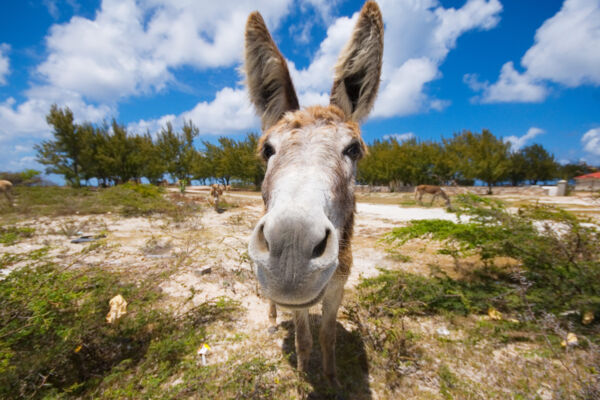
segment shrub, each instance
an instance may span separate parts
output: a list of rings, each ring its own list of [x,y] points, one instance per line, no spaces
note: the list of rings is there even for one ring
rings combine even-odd
[[[136,285],[124,282],[121,275],[95,270],[66,271],[48,262],[35,267],[29,266],[13,272],[0,283],[0,398],[41,398],[67,394],[82,396],[96,389],[106,376],[130,376],[143,369],[148,373],[157,365],[174,365],[185,355],[193,352],[205,337],[205,327],[213,321],[232,318],[238,308],[237,303],[224,299],[203,303],[184,315],[175,318],[155,306],[161,295],[149,284]],[[109,300],[120,293],[129,303],[126,315],[113,324],[107,324],[105,319]],[[166,367],[161,373],[169,371]]]
[[[140,185],[127,183],[113,187],[102,189],[92,190],[88,188],[52,187],[16,187],[14,191],[17,199],[13,208],[0,204],[0,213],[11,215],[52,215],[50,216],[81,214],[99,214],[109,212],[117,212],[127,216],[146,215],[154,213],[172,213],[176,207],[164,194],[164,189],[151,185]]]
[[[600,235],[594,224],[584,223],[574,215],[562,209],[540,205],[522,208],[515,214],[509,213],[500,201],[471,195],[462,195],[455,201],[456,211],[459,216],[467,215],[467,223],[455,223],[450,221],[430,220],[414,221],[406,227],[394,229],[386,239],[393,244],[401,244],[413,238],[424,236],[444,242],[449,246],[443,251],[453,254],[468,252],[478,253],[490,268],[479,271],[475,281],[482,282],[482,277],[495,279],[514,291],[516,287],[527,286],[526,298],[536,311],[559,313],[573,309],[581,311],[589,310],[600,311]],[[514,274],[492,267],[495,257],[511,257],[520,263],[521,273]],[[492,291],[489,297],[499,296],[498,292]],[[445,280],[436,282],[447,284]]]
[[[27,238],[33,236],[35,230],[34,228],[24,227],[8,226],[10,227],[0,227],[0,243],[7,245],[11,245],[16,243],[22,238]]]

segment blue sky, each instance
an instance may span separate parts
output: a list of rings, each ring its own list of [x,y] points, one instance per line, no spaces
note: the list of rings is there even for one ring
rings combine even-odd
[[[77,121],[100,122],[114,117],[133,131],[156,131],[169,120],[178,126],[190,118],[200,129],[202,139],[213,140],[222,135],[241,137],[245,132],[258,131],[260,124],[249,103],[239,70],[242,58],[244,22],[249,12],[257,9],[263,14],[275,39],[288,61],[301,104],[327,103],[332,77],[332,66],[349,35],[362,1],[340,0],[230,0],[226,1],[108,0],[27,0],[2,3],[0,15],[0,147],[5,151],[0,161],[0,171],[37,167],[33,145],[51,136],[44,117],[53,103],[73,109]],[[391,135],[439,140],[463,129],[477,131],[486,128],[512,142],[515,148],[540,142],[560,160],[600,162],[600,0],[531,1],[501,0],[379,0],[385,23],[384,67],[379,97],[370,118],[363,124],[363,135],[368,142]]]

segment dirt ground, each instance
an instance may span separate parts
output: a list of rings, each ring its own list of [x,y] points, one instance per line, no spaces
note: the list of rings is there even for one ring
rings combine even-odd
[[[219,214],[210,207],[180,223],[160,217],[144,217],[126,218],[113,214],[51,218],[43,217],[20,222],[20,226],[35,227],[36,235],[11,246],[4,246],[1,251],[8,254],[28,253],[49,245],[49,256],[62,265],[76,268],[83,265],[128,272],[140,280],[162,270],[170,277],[159,283],[168,304],[176,312],[185,311],[178,306],[191,297],[186,308],[213,298],[224,296],[240,301],[246,311],[234,329],[244,334],[244,339],[233,343],[225,339],[236,332],[227,332],[210,338],[211,351],[207,361],[213,363],[227,360],[228,354],[241,348],[275,359],[281,358],[286,334],[284,321],[290,321],[290,314],[280,311],[277,328],[269,325],[267,302],[259,293],[247,252],[247,243],[253,228],[263,212],[262,201],[258,192],[230,192],[225,195],[226,202],[238,205]],[[453,220],[457,218],[439,206],[398,206],[401,202],[411,198],[401,194],[379,193],[359,196],[353,243],[354,265],[347,286],[347,296],[352,296],[353,289],[362,278],[377,276],[378,268],[395,269],[426,275],[432,263],[451,270],[455,264],[451,256],[437,254],[436,244],[423,240],[413,240],[404,247],[402,260],[390,256],[379,239],[393,228],[415,219],[439,218]],[[492,398],[509,398],[511,375],[528,371],[532,374],[560,374],[560,364],[543,367],[534,345],[529,343],[513,343],[494,349],[481,344],[478,349],[466,349],[458,344],[464,335],[459,322],[449,326],[439,317],[423,317],[408,321],[409,328],[422,338],[424,348],[430,350],[430,355],[443,352],[444,356],[430,358],[431,372],[444,363],[452,364],[456,374],[482,388],[492,385],[501,393]],[[403,392],[395,396],[379,382],[381,371],[371,371],[368,378],[369,394],[360,398],[441,398],[439,379],[422,368],[418,373],[410,374]],[[558,204],[573,211],[580,211],[597,221],[600,217],[600,206],[591,197],[557,197],[507,195],[499,197],[513,205],[538,202]],[[107,235],[98,241],[80,244],[71,243],[71,239],[81,235],[99,235]],[[206,192],[200,188],[191,187],[186,196],[201,202],[206,202]],[[551,399],[552,394],[541,382],[536,389],[538,399]],[[354,329],[340,311],[340,323],[348,332]],[[11,271],[5,268],[0,274],[5,275]],[[317,306],[311,314],[319,314]]]

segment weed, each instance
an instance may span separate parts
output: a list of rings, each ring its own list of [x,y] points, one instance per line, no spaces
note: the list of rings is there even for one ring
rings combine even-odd
[[[399,245],[413,238],[426,236],[434,240],[444,241],[448,246],[442,251],[447,254],[460,255],[469,252],[479,254],[489,269],[475,272],[478,276],[475,282],[496,281],[506,294],[518,288],[520,279],[512,275],[515,271],[503,271],[493,266],[495,257],[509,257],[518,261],[521,266],[524,279],[532,284],[527,288],[526,299],[538,312],[547,311],[558,314],[571,309],[600,311],[600,258],[597,250],[600,245],[600,235],[593,225],[583,223],[574,215],[564,210],[547,206],[525,207],[515,215],[506,211],[502,203],[497,200],[469,195],[459,196],[456,210],[459,215],[468,215],[469,222],[463,223],[441,220],[428,220],[412,221],[410,225],[393,230],[387,237],[389,243]],[[487,298],[506,297],[492,288],[496,285],[485,284],[484,288],[492,290]],[[538,221],[545,221],[541,230]],[[513,301],[512,305],[520,303]]]
[[[0,208],[0,213],[6,216],[23,215],[53,216],[81,214],[100,214],[110,212],[117,212],[126,216],[146,215],[154,213],[169,213],[176,207],[163,195],[163,189],[150,185],[137,185],[129,183],[113,187],[95,190],[84,188],[77,189],[66,187],[15,187],[16,204],[13,208]]]
[[[34,228],[24,227],[11,226],[7,227],[0,227],[0,243],[7,245],[12,245],[17,243],[23,238],[28,238],[33,236],[35,230]]]
[[[224,299],[204,303],[175,318],[153,306],[161,298],[152,283],[136,285],[122,281],[122,276],[98,270],[63,271],[48,262],[36,267],[25,267],[11,273],[0,285],[0,398],[13,398],[73,395],[80,397],[97,397],[96,389],[115,377],[113,384],[120,384],[125,376],[137,376],[138,381],[153,387],[151,381],[166,380],[171,368],[188,355],[205,339],[206,329],[214,321],[231,319],[238,309],[237,303]],[[121,294],[129,303],[126,315],[112,325],[106,323],[105,316],[108,309],[108,300],[116,294]],[[120,393],[128,388],[124,384],[115,390]]]

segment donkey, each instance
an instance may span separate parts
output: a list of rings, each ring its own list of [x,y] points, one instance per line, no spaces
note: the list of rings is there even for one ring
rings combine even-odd
[[[358,123],[366,117],[372,108],[379,86],[382,65],[384,26],[378,4],[369,0],[363,7],[351,37],[340,55],[334,70],[334,79],[328,106],[315,106],[301,109],[285,60],[275,44],[260,14],[256,11],[248,17],[245,39],[245,69],[250,98],[261,118],[263,134],[259,141],[258,150],[267,166],[261,189],[266,212],[256,225],[249,242],[249,254],[255,265],[255,272],[262,291],[271,302],[270,317],[275,318],[276,305],[292,310],[296,334],[296,351],[299,370],[307,373],[312,344],[309,322],[309,308],[322,300],[322,315],[320,339],[324,375],[332,386],[339,387],[335,366],[335,332],[337,312],[343,298],[343,288],[352,267],[351,243],[355,209],[354,186],[357,164],[366,151]]]
[[[223,189],[221,185],[217,184],[212,184],[210,188],[210,195],[214,201],[214,205],[215,211],[218,211],[218,207],[220,196],[224,195],[223,194]]]
[[[12,188],[13,186],[11,182],[7,180],[0,180],[0,193],[3,193],[6,198],[8,202],[11,207],[13,205],[13,201],[11,193],[12,192]]]
[[[447,207],[451,206],[450,200],[448,196],[439,186],[433,185],[418,185],[415,189],[415,200],[422,204],[422,198],[424,194],[428,194],[432,195],[431,204],[437,196],[441,196],[447,202]]]

